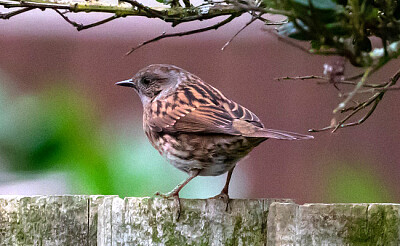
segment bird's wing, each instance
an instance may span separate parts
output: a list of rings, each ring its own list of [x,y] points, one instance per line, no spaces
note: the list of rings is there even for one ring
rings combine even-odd
[[[264,128],[264,126],[258,117],[252,112],[243,106],[231,100],[227,99],[221,104],[230,115],[231,115],[233,119],[237,119],[245,121],[251,123],[251,124],[260,128]]]
[[[151,128],[159,132],[182,133],[193,133],[216,134],[241,135],[239,134],[241,133],[233,128],[233,119],[230,114],[225,111],[225,109],[214,105],[209,104],[207,105],[201,105],[191,106],[183,105],[177,106],[167,114],[156,117],[153,117],[148,121]]]
[[[223,134],[232,135],[261,138],[270,138],[290,140],[301,139],[307,139],[309,136],[277,130],[265,129],[258,117],[248,109],[228,99],[224,96],[215,88],[210,86],[206,88],[213,93],[212,96],[198,94],[195,87],[181,90],[162,101],[156,101],[152,103],[150,113],[146,121],[149,127],[158,132],[179,133]]]
[[[313,139],[313,136],[300,134],[292,132],[264,128],[264,126],[260,120],[256,115],[246,108],[237,103],[227,99],[224,106],[230,114],[232,114],[235,119],[233,122],[233,128],[241,133],[241,135],[248,137],[252,137],[269,138],[281,140],[292,140]]]
[[[177,89],[175,93],[161,100],[157,100],[152,103],[150,109],[150,113],[147,117],[146,122],[153,130],[160,132],[178,132],[193,133],[216,134],[241,135],[243,134],[240,129],[236,129],[233,121],[242,121],[249,122],[249,128],[262,128],[263,126],[257,116],[242,106],[226,98],[223,94],[213,87],[204,83],[198,83],[187,86],[183,86]]]

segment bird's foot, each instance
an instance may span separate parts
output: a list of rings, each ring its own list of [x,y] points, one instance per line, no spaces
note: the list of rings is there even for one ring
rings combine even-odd
[[[163,197],[161,198],[168,199],[173,198],[174,200],[176,210],[175,213],[175,221],[178,221],[181,213],[181,206],[180,202],[179,193],[175,192],[171,192],[164,194],[156,191],[155,196]]]
[[[230,199],[228,193],[223,191],[221,193],[215,196],[210,198],[211,199],[221,199],[226,205],[226,206],[225,210],[228,211],[229,207],[229,203]]]
[[[179,199],[179,197],[178,193],[173,192],[165,193],[166,194],[158,192],[157,192],[153,195],[157,196],[167,199],[177,196]]]

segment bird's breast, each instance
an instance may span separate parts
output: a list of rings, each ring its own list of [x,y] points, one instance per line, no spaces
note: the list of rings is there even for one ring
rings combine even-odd
[[[174,166],[179,169],[186,172],[195,169],[200,169],[200,175],[205,176],[215,176],[220,175],[230,170],[239,160],[245,156],[256,146],[263,141],[261,140],[250,139],[240,136],[234,136],[219,134],[211,134],[207,135],[195,134],[170,134],[151,131],[150,126],[144,129],[147,136],[154,148]]]

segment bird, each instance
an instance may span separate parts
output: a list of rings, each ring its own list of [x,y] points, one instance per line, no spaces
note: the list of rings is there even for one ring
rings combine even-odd
[[[143,106],[143,129],[152,146],[176,168],[187,173],[188,177],[171,191],[165,194],[157,192],[156,195],[166,198],[175,198],[179,200],[179,193],[184,186],[197,176],[217,176],[228,172],[225,185],[219,194],[212,198],[220,198],[227,202],[229,201],[229,185],[233,171],[238,161],[247,155],[256,146],[268,139],[289,140],[300,140],[313,139],[313,136],[266,128],[259,118],[251,111],[223,95],[220,91],[193,74],[177,66],[166,64],[152,64],[140,70],[130,79],[115,83],[115,85],[133,88],[140,98]]]

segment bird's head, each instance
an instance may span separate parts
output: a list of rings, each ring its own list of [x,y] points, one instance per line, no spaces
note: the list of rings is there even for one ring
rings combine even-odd
[[[188,72],[182,69],[172,65],[160,64],[154,64],[146,67],[142,69],[130,79],[125,81],[117,82],[116,85],[130,87],[134,89],[138,94],[141,100],[144,107],[156,99],[160,99],[171,94],[175,91],[177,86],[185,79]]]

